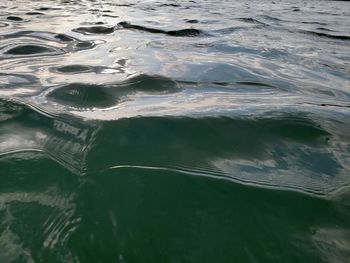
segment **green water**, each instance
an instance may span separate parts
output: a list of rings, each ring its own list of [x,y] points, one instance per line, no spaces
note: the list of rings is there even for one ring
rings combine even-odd
[[[135,118],[109,122],[83,122],[76,120],[44,116],[22,106],[6,103],[7,115],[13,117],[3,121],[1,135],[25,138],[20,147],[31,140],[40,150],[12,150],[1,158],[1,237],[1,258],[3,262],[64,262],[184,262],[263,262],[345,262],[349,257],[349,220],[350,214],[346,179],[348,175],[341,164],[343,151],[336,141],[349,141],[348,137],[332,134],[305,117],[281,116],[272,118],[236,119],[226,117],[194,118],[162,117]]]
[[[70,261],[76,257],[83,262],[214,262],[229,262],[233,260],[243,262],[319,262],[329,258],[346,262],[348,255],[346,243],[349,212],[343,205],[293,193],[252,188],[206,178],[193,177],[174,172],[145,171],[136,169],[113,170],[91,175],[82,185],[70,174],[48,161],[38,164],[31,161],[24,161],[18,164],[20,170],[26,170],[30,167],[32,173],[22,175],[7,181],[9,187],[14,187],[28,194],[26,202],[17,201],[9,209],[15,219],[10,228],[28,241],[21,244],[31,251],[36,251],[35,257],[40,257],[43,262]],[[54,204],[64,205],[61,212]],[[48,218],[52,218],[54,225],[48,224]],[[49,242],[44,250],[42,245],[44,241]],[[49,176],[43,170],[51,171]],[[45,200],[36,202],[40,197]],[[52,252],[50,246],[56,247]],[[15,172],[5,166],[10,172]],[[17,255],[18,251],[12,251]]]
[[[207,1],[201,0],[161,1],[89,1],[37,1],[19,0],[0,2],[0,263],[42,263],[177,262],[288,262],[343,263],[350,262],[350,89],[350,2],[342,1],[291,0],[271,1]]]

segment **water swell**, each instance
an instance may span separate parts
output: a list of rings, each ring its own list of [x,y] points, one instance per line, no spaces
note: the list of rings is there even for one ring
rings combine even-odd
[[[47,93],[47,98],[77,108],[106,108],[117,105],[119,101],[126,97],[136,93],[141,92],[144,94],[165,94],[179,91],[180,89],[175,81],[159,76],[138,75],[138,76],[131,78],[124,82],[108,85],[98,86],[100,85],[89,85],[76,83],[57,88],[55,88]]]
[[[296,191],[324,198],[330,198],[341,190],[349,186],[347,175],[349,157],[343,151],[339,135],[325,122],[318,124],[311,119],[283,115],[278,118],[241,119],[225,117],[197,118],[132,118],[101,124],[73,122],[65,118],[49,118],[25,107],[8,102],[2,108],[2,119],[6,121],[1,129],[2,137],[8,140],[0,145],[1,155],[15,156],[35,149],[77,174],[86,174],[111,167],[118,168],[140,168],[169,169],[175,173],[179,167],[192,167],[185,169],[181,168],[177,172],[186,171],[190,175],[208,176],[254,186]],[[142,78],[130,80],[136,88]],[[20,126],[16,120],[33,120]],[[146,153],[152,146],[152,156]],[[318,164],[321,158],[324,166]],[[197,131],[207,131],[202,134]],[[101,160],[98,156],[105,156]],[[51,132],[46,127],[51,127]],[[9,111],[9,105],[13,110]]]
[[[228,180],[253,186],[295,191],[317,196],[323,198],[330,198],[341,190],[348,188],[349,184],[346,173],[348,156],[341,154],[343,148],[330,133],[307,119],[285,117],[279,120],[273,119],[245,120],[222,118],[189,119],[185,118],[166,119],[162,118],[152,118],[121,120],[116,123],[105,125],[96,142],[104,146],[92,153],[90,157],[108,152],[115,152],[115,154],[107,154],[113,158],[103,160],[102,167],[111,167],[115,169],[128,168],[166,170],[177,172]],[[145,156],[144,149],[149,149],[149,141],[153,145],[152,156]],[[195,131],[208,130],[210,128],[210,133],[200,134]],[[325,167],[321,168],[318,162],[321,158]],[[107,135],[112,134],[117,139],[114,144],[113,139]],[[192,167],[185,171],[182,167]],[[147,130],[139,129],[147,126]],[[259,138],[254,137],[259,132]],[[317,156],[314,152],[320,152]],[[326,165],[330,170],[325,169]]]

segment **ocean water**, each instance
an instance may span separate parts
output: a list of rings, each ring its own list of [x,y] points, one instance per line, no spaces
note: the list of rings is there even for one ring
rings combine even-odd
[[[154,0],[60,0],[54,1],[4,0],[0,5],[0,262],[121,262],[317,262],[343,263],[350,262],[350,2],[313,0],[180,0],[176,1]]]

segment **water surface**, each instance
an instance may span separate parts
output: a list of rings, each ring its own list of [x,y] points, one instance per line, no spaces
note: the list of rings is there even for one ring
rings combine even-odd
[[[346,1],[287,0],[275,1],[163,1],[107,1],[35,1],[19,0],[1,2],[0,27],[0,262],[311,262],[349,262],[350,255],[350,3]]]

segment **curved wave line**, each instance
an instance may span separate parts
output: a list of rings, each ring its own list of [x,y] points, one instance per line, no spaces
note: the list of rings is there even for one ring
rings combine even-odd
[[[25,148],[27,149],[22,149],[10,151],[2,153],[0,153],[0,157],[2,157],[8,155],[19,153],[30,152],[35,152],[44,153],[46,152],[40,149],[35,149]]]
[[[283,191],[291,191],[296,192],[318,198],[327,200],[331,199],[335,196],[342,193],[350,188],[350,184],[343,185],[343,186],[328,193],[325,193],[322,189],[313,191],[311,190],[296,186],[288,185],[283,186],[279,185],[275,185],[267,182],[257,182],[241,179],[243,178],[232,177],[222,172],[213,172],[197,170],[194,169],[192,170],[183,169],[167,167],[152,166],[134,165],[118,165],[107,168],[110,169],[127,169],[131,168],[138,169],[155,170],[162,171],[175,172],[187,175],[196,176],[202,176],[213,179],[230,181],[236,183],[238,183],[242,185],[259,187],[267,189]]]

